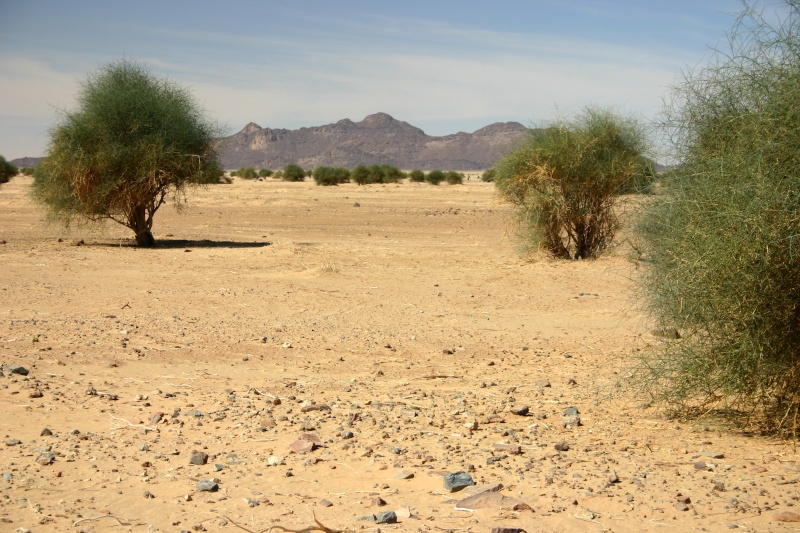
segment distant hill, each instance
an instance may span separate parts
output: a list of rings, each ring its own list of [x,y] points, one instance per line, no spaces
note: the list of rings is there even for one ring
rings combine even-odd
[[[495,123],[471,133],[462,132],[440,137],[428,136],[420,129],[384,113],[370,115],[358,123],[345,118],[333,124],[295,130],[263,128],[251,121],[240,132],[221,140],[219,146],[220,160],[223,168],[230,170],[245,167],[279,169],[290,163],[296,163],[305,168],[315,168],[322,165],[352,168],[357,165],[389,164],[402,169],[482,170],[488,168],[526,135],[528,128],[517,122]]]
[[[41,161],[44,157],[22,157],[24,158],[19,158],[9,161],[9,163],[19,168],[32,168],[37,166]]]

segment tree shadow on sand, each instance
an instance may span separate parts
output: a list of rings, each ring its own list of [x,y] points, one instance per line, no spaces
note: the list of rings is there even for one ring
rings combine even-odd
[[[153,248],[138,247],[134,240],[130,240],[114,242],[98,242],[81,244],[87,246],[112,247],[137,248],[144,250],[175,249],[191,249],[214,248],[259,248],[269,246],[273,243],[266,241],[255,241],[251,242],[231,241],[197,240],[175,239],[164,239],[157,240]]]

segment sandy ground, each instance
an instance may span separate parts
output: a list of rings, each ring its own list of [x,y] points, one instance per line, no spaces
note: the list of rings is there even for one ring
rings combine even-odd
[[[0,493],[0,531],[267,531],[303,530],[318,521],[330,530],[487,532],[500,527],[536,532],[741,531],[796,531],[800,525],[788,521],[798,502],[798,456],[793,445],[721,428],[706,420],[682,424],[615,392],[633,352],[654,339],[632,303],[635,268],[620,250],[594,262],[525,261],[509,233],[510,208],[497,200],[492,185],[472,180],[461,186],[410,184],[321,188],[312,183],[236,182],[192,192],[183,214],[164,207],[155,219],[156,250],[136,250],[125,227],[66,230],[43,222],[43,213],[28,200],[29,179],[17,177],[0,191],[0,327]],[[477,484],[454,493],[445,488],[445,475],[463,471]],[[378,524],[369,518],[393,510],[397,522]],[[581,421],[562,415],[574,406]],[[13,364],[23,366],[28,375],[13,373]]]

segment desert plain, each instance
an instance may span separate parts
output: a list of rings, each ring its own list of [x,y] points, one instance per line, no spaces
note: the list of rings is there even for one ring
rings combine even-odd
[[[28,199],[30,178],[18,176],[0,190],[0,531],[60,532],[303,531],[442,531],[488,533],[496,528],[533,532],[800,531],[800,463],[795,444],[727,426],[710,417],[679,421],[625,391],[626,373],[638,351],[659,341],[636,303],[636,270],[621,233],[618,245],[596,261],[563,262],[525,256],[515,238],[511,208],[474,175],[461,186],[419,184],[319,187],[310,182],[242,181],[190,191],[185,210],[162,207],[155,219],[156,249],[136,249],[126,227],[64,227],[46,223],[42,210]],[[475,483],[458,491],[444,483],[461,471]]]

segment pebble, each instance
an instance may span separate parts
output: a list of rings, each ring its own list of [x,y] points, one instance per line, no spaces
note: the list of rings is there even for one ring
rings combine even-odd
[[[276,466],[284,464],[284,457],[280,456],[272,455],[270,455],[267,460],[267,464],[270,466]]]
[[[319,505],[323,507],[332,507],[333,505],[333,503],[326,499],[323,499],[319,501]]]
[[[554,446],[557,451],[562,451],[564,452],[569,451],[570,447],[565,441],[561,441],[561,442],[555,444]]]
[[[22,442],[22,441],[18,439],[11,439],[6,441],[6,446],[15,446],[23,443]]]
[[[371,501],[371,505],[374,506],[383,506],[387,505],[387,502],[380,497],[376,497]]]
[[[409,471],[404,470],[400,470],[395,476],[396,479],[407,480],[405,479],[410,479],[414,478],[414,473]]]
[[[491,533],[527,533],[524,529],[520,528],[519,528],[494,527],[496,528],[492,528]]]
[[[450,492],[456,492],[465,488],[465,487],[475,485],[475,483],[472,478],[468,473],[461,471],[453,473],[449,473],[444,476],[444,488]]]
[[[522,406],[522,407],[511,409],[511,412],[516,415],[520,416],[524,416],[528,415],[529,411],[529,406]]]

